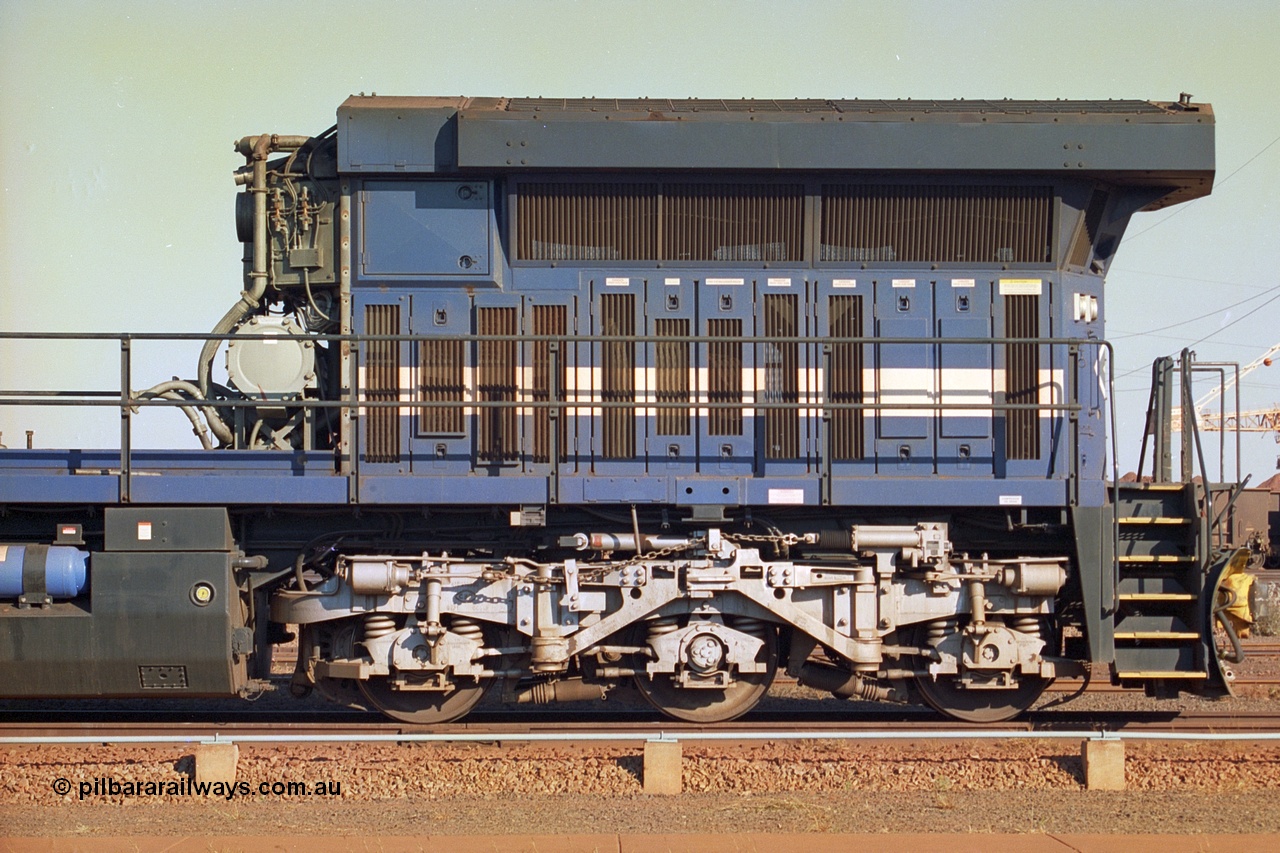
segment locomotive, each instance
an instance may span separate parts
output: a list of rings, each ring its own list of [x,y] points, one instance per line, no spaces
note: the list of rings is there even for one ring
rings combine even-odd
[[[1215,636],[1222,578],[1241,559],[1214,527],[1234,487],[1171,471],[1166,428],[1151,482],[1118,483],[1103,281],[1131,216],[1209,194],[1214,174],[1213,110],[1193,101],[974,101],[431,98],[356,96],[339,106],[336,125],[316,136],[252,135],[237,141],[235,226],[244,249],[243,293],[203,342],[193,376],[131,391],[131,346],[148,335],[99,336],[120,341],[122,387],[105,400],[62,391],[57,403],[110,404],[121,412],[120,450],[0,450],[0,695],[9,697],[248,696],[270,675],[273,647],[298,636],[293,689],[420,724],[463,717],[496,684],[517,703],[598,699],[625,687],[671,717],[710,724],[749,712],[781,672],[838,697],[924,703],[961,721],[1003,721],[1029,708],[1053,679],[1106,665],[1114,682],[1155,692],[1229,693],[1231,674]],[[134,449],[132,421],[142,408],[174,409],[191,420],[199,449]],[[49,402],[32,392],[4,391],[5,404]]]

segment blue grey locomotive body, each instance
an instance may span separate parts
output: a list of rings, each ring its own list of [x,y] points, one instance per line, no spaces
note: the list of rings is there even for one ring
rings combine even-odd
[[[519,701],[596,698],[626,684],[675,717],[713,722],[746,713],[781,670],[839,696],[926,701],[946,714],[977,721],[1007,718],[1028,707],[1055,676],[1104,662],[1121,684],[1226,691],[1211,607],[1224,558],[1210,546],[1206,490],[1188,481],[1122,488],[1114,483],[1103,279],[1131,215],[1208,194],[1213,178],[1213,112],[1193,103],[454,99],[355,97],[339,107],[337,126],[315,138],[262,134],[239,141],[237,227],[246,252],[244,292],[204,345],[194,377],[123,394],[120,452],[0,450],[0,623],[0,693],[14,696],[205,695],[245,692],[268,673],[272,646],[298,631],[296,687],[421,723],[458,718],[499,682]],[[130,448],[129,413],[142,404],[181,408],[205,449],[157,452]],[[225,378],[213,368],[225,346]]]

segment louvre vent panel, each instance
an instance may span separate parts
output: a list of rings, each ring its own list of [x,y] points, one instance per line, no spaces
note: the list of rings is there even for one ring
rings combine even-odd
[[[1006,343],[1006,402],[1010,404],[1034,404],[1039,402],[1039,346],[1032,343]],[[1007,410],[1006,425],[1006,458],[1013,460],[1034,460],[1040,458],[1040,444],[1039,413],[1037,409]],[[1014,338],[1035,338],[1039,336],[1039,297],[1031,295],[1006,296],[1006,336]]]
[[[836,343],[831,346],[830,369],[828,392],[830,402],[842,404],[862,403],[864,399],[863,388],[863,348],[860,344]],[[861,460],[864,456],[864,409],[833,409],[830,413],[831,447],[832,458],[836,460]],[[830,336],[834,338],[858,337],[862,335],[863,323],[862,296],[842,295],[829,297]]]
[[[419,418],[419,433],[425,435],[459,434],[464,431],[461,402],[464,394],[464,347],[462,341],[420,341],[419,346],[419,399],[425,402],[454,402],[455,406],[421,408]]]
[[[803,258],[804,189],[797,185],[676,184],[664,186],[663,213],[663,259],[681,261],[795,261]]]
[[[477,400],[482,401],[504,401],[512,403],[516,400],[517,341],[480,341],[477,345]],[[517,411],[512,404],[507,406],[478,408],[476,438],[478,460],[495,463],[518,459],[519,439]],[[477,335],[517,335],[517,312],[515,308],[482,307],[477,309]]]
[[[636,344],[631,342],[601,342],[600,397],[605,402],[635,402],[635,388]],[[633,408],[620,406],[602,409],[602,457],[609,459],[626,459],[635,457],[635,413]],[[608,336],[635,335],[635,296],[629,294],[603,294],[600,299],[601,334]]]
[[[523,260],[569,260],[598,261],[652,259],[657,257],[657,184],[538,182],[519,184],[517,188],[517,256]]]
[[[1068,263],[1078,267],[1083,267],[1088,263],[1093,247],[1097,240],[1105,207],[1108,199],[1108,193],[1095,189],[1091,194],[1088,205],[1084,213],[1082,227],[1078,230],[1070,252]]]
[[[797,404],[799,400],[798,385],[799,343],[763,343],[764,355],[763,361],[765,386],[763,396],[764,402]],[[800,456],[799,413],[798,408],[778,409],[765,409],[765,456],[769,459],[795,459]],[[798,337],[798,296],[794,294],[772,294],[764,296],[764,333],[766,337]]]
[[[708,336],[713,339],[708,345],[708,400],[713,403],[733,403],[739,405],[732,407],[709,409],[708,422],[709,434],[719,436],[741,436],[743,431],[743,417],[741,406],[743,399],[742,386],[743,344],[736,341],[715,341],[716,338],[742,337],[742,321],[738,319],[718,319],[708,321]]]
[[[551,376],[550,341],[535,341],[533,345],[532,388],[529,393],[534,401],[545,402],[550,400]],[[567,310],[565,306],[535,305],[533,309],[533,335],[538,336],[565,336],[567,332]],[[534,462],[545,463],[550,461],[551,424],[549,408],[535,408],[533,414],[534,440]],[[566,359],[567,348],[562,341],[560,348],[559,361],[555,385],[559,390],[558,398],[563,400],[567,373]],[[558,455],[560,459],[565,458],[567,445],[566,422],[563,416],[559,419],[560,427],[558,445]]]
[[[367,343],[365,397],[372,402],[386,402],[399,400],[400,352],[399,344],[393,341],[371,341]],[[400,459],[400,447],[399,410],[394,407],[369,407],[366,422],[366,444],[365,461],[373,463],[397,463]],[[400,307],[396,305],[370,305],[365,308],[365,333],[374,336],[400,334]]]
[[[655,344],[656,376],[656,397],[658,402],[682,404],[683,408],[659,408],[657,412],[657,434],[664,436],[686,436],[690,434],[690,415],[688,407],[690,400],[689,373],[691,343],[659,342]],[[689,319],[657,319],[654,329],[656,337],[680,337],[690,335]]]
[[[1047,187],[913,186],[872,185],[828,185],[823,187],[820,261],[831,262],[1037,263],[1051,261],[1052,189]]]

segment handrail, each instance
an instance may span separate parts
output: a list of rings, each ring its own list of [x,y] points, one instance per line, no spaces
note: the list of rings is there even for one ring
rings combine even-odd
[[[266,404],[302,409],[345,411],[353,423],[361,410],[372,409],[421,410],[442,408],[548,410],[556,430],[551,449],[552,469],[557,468],[559,417],[563,414],[602,409],[659,410],[703,409],[800,410],[821,418],[834,411],[988,412],[1048,411],[1073,418],[1086,408],[1078,399],[1082,391],[1075,354],[1083,348],[1095,348],[1107,364],[1105,405],[1110,416],[1113,481],[1118,480],[1114,405],[1114,352],[1111,342],[1094,338],[952,337],[854,336],[660,335],[397,334],[393,335],[317,334],[304,337],[308,342],[339,344],[350,348],[349,376],[335,378],[343,388],[333,399],[204,399],[198,406],[222,410],[251,409]],[[744,401],[706,400],[707,389],[691,389],[689,401],[659,401],[655,389],[636,389],[634,400],[593,399],[599,389],[575,389],[570,393],[559,386],[559,373],[576,346],[612,343],[641,344],[673,343],[690,345],[735,343],[755,346],[777,344],[814,348],[808,369],[822,370],[824,387],[831,377],[829,355],[832,346],[993,347],[1006,344],[1027,344],[1069,349],[1073,357],[1059,367],[1064,377],[1051,402],[1016,403],[996,402],[1002,388],[947,390],[938,382],[926,392],[931,399],[888,403],[875,389],[867,389],[872,401],[832,402],[828,387],[790,390],[791,400],[767,400],[765,389],[743,390]],[[466,399],[475,389],[464,389],[459,399],[437,400],[411,399],[369,400],[361,386],[361,357],[369,343],[409,344],[441,341],[477,344],[492,342],[529,344],[546,343],[555,366],[549,388],[518,388],[511,399],[492,400]],[[132,457],[132,416],[138,409],[192,406],[194,401],[139,397],[129,387],[136,357],[134,342],[282,340],[280,334],[0,332],[0,341],[119,342],[121,389],[51,390],[0,389],[0,406],[113,407],[121,410],[121,497],[127,501]],[[352,475],[352,500],[358,496],[360,429],[349,429],[350,448],[343,448],[344,472]],[[820,449],[825,487],[830,488],[829,447]],[[944,398],[975,392],[989,395],[983,402],[963,402]],[[1079,481],[1078,459],[1074,453],[1066,477]],[[937,362],[928,369],[937,377],[943,369]],[[412,394],[415,388],[396,388],[400,395]],[[531,399],[535,393],[548,399]]]
[[[1237,422],[1235,441],[1235,470],[1234,490],[1225,478],[1226,435],[1220,437],[1219,458],[1220,489],[1214,489],[1214,482],[1209,478],[1198,417],[1181,419],[1176,431],[1171,413],[1175,402],[1185,410],[1190,406],[1193,379],[1198,374],[1217,374],[1220,386],[1226,382],[1226,369],[1240,370],[1237,364],[1226,362],[1196,362],[1194,352],[1184,348],[1176,360],[1167,355],[1157,359],[1152,364],[1152,385],[1137,472],[1140,481],[1149,441],[1153,448],[1153,476],[1157,482],[1174,481],[1169,460],[1175,431],[1181,433],[1181,463],[1177,481],[1188,485],[1192,483],[1198,470],[1203,494],[1196,495],[1197,513],[1205,526],[1203,540],[1207,543],[1226,543],[1230,541],[1233,515],[1229,512],[1236,502],[1233,493],[1243,487],[1241,477],[1240,438]],[[1215,493],[1227,491],[1226,507],[1215,515]],[[1206,567],[1212,560],[1211,546],[1207,544],[1203,563]],[[1225,414],[1225,395],[1217,395],[1219,401]],[[1239,386],[1235,386],[1237,413],[1239,408]],[[1173,387],[1175,374],[1178,378],[1176,397]],[[1224,520],[1228,530],[1223,529]]]
[[[663,408],[667,409],[700,408],[807,409],[857,410],[1008,411],[1026,410],[1076,412],[1084,409],[1079,403],[914,402],[831,402],[810,391],[805,399],[792,402],[715,402],[701,399],[673,403],[647,399],[616,401],[572,399],[528,400],[398,400],[376,401],[362,398],[341,400],[291,399],[283,402],[291,408],[444,408],[460,406],[471,408]],[[713,343],[831,345],[948,345],[990,346],[1011,343],[1063,346],[1097,346],[1111,353],[1111,342],[1093,339],[1043,338],[981,338],[940,337],[927,339],[904,337],[740,336],[546,335],[309,335],[304,340],[355,344],[375,342],[413,343],[431,341],[483,343],[487,342],[550,343]],[[280,335],[176,333],[92,333],[0,332],[0,340],[58,340],[121,341],[123,365],[130,341],[210,340],[282,340]],[[66,407],[70,406],[113,407],[123,405],[121,390],[38,390],[0,389],[0,406]],[[191,405],[190,401],[135,397],[129,392],[130,407],[180,408]],[[247,398],[233,400],[203,399],[199,405],[217,408],[255,408],[268,400]],[[354,369],[349,388],[356,390],[358,378]],[[943,395],[949,393],[945,388],[934,388],[932,394]],[[577,394],[591,393],[591,389],[578,389]]]

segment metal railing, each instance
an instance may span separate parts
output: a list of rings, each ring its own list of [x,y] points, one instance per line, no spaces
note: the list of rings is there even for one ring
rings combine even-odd
[[[267,404],[295,409],[338,410],[346,415],[339,461],[353,481],[360,479],[360,411],[381,408],[401,410],[440,408],[548,410],[553,431],[549,438],[549,477],[558,477],[560,445],[559,422],[566,414],[618,408],[640,412],[661,409],[720,409],[793,410],[813,413],[822,422],[819,463],[823,503],[830,503],[832,471],[830,416],[833,411],[908,412],[973,412],[985,415],[1029,410],[1059,414],[1070,431],[1066,444],[1071,503],[1078,503],[1080,486],[1079,419],[1082,410],[1080,380],[1086,350],[1097,351],[1091,362],[1106,385],[1098,405],[1108,410],[1113,483],[1118,481],[1114,395],[1114,360],[1111,342],[1089,338],[835,337],[796,336],[492,335],[456,334],[377,335],[308,335],[308,342],[339,345],[345,362],[342,392],[334,399],[214,399],[200,400],[142,399],[131,389],[136,342],[281,340],[279,335],[175,333],[76,333],[0,332],[0,345],[12,341],[116,342],[119,349],[119,388],[115,390],[0,390],[0,406],[108,407],[120,410],[120,500],[128,502],[133,465],[133,417],[141,408],[208,407],[220,410],[250,410]],[[783,401],[759,399],[766,391],[754,389],[750,401],[719,402],[706,399],[708,388],[690,388],[691,400],[666,402],[655,399],[599,400],[600,389],[574,389],[575,395],[590,394],[592,399],[570,399],[558,381],[571,347],[613,343],[642,345],[668,343],[689,345],[738,344],[743,346],[792,345],[808,348],[809,369],[821,370],[821,388],[800,393],[805,399]],[[832,352],[838,346],[931,348],[936,354],[944,347],[992,348],[1012,344],[1052,347],[1061,361],[1050,365],[1063,374],[1060,402],[1011,403],[995,401],[1005,391],[992,383],[989,400],[969,403],[942,400],[948,393],[983,393],[988,389],[959,389],[949,392],[940,381],[943,369],[937,361],[927,368],[933,373],[932,401],[885,402],[876,391],[873,401],[835,402],[831,400]],[[361,386],[361,359],[369,343],[412,344],[445,341],[476,345],[487,342],[546,343],[549,357],[547,399],[530,399],[543,389],[519,388],[515,400],[413,400],[411,388],[397,388],[398,400],[369,400]],[[1047,454],[1062,453],[1059,441],[1052,441]],[[876,369],[877,359],[865,359],[863,369]],[[695,355],[689,367],[700,368]],[[1105,380],[1100,374],[1105,361]]]

